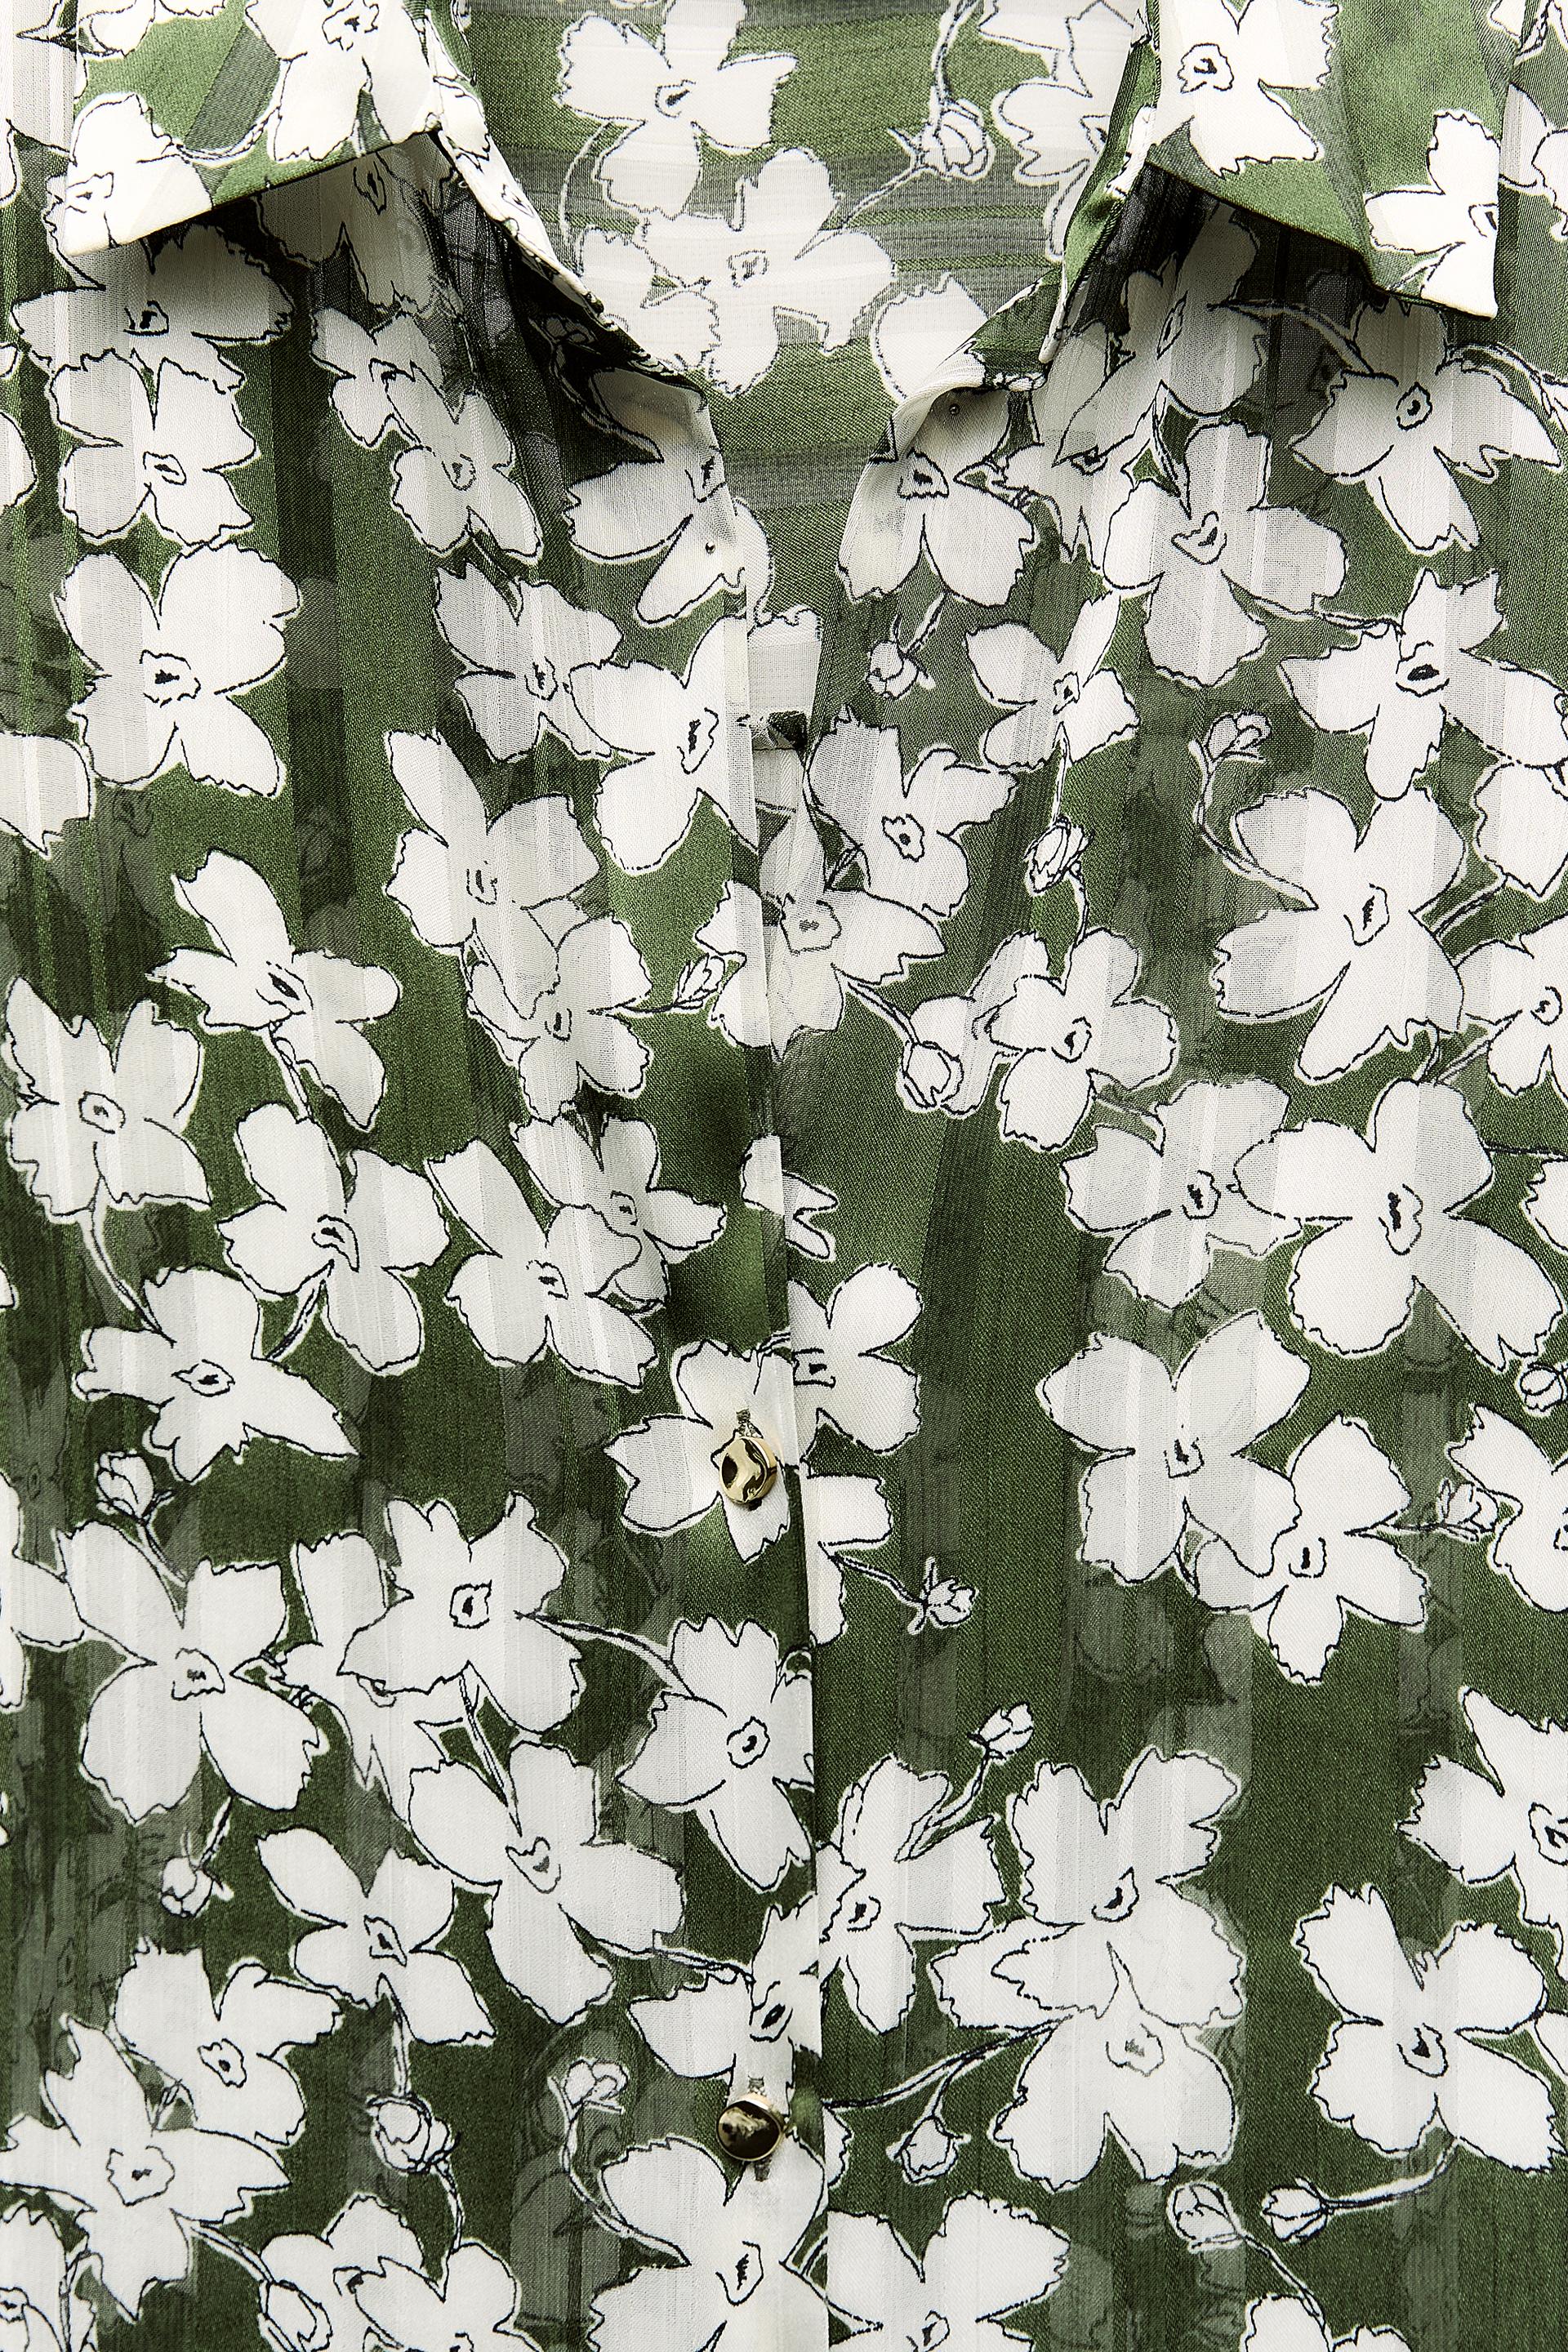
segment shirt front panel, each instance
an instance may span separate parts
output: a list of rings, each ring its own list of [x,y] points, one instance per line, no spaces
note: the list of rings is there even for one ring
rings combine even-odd
[[[656,46],[640,13],[549,26],[570,182],[544,169],[543,78],[494,152],[389,146],[170,238],[56,269],[33,226],[15,299],[16,976],[7,1003],[16,1548],[18,1858],[39,1992],[4,2163],[27,2324],[177,2326],[188,2273],[206,2326],[304,2346],[492,2335],[801,2352],[841,2329],[910,2343],[1209,2338],[1241,2346],[1555,2341],[1554,1902],[1552,1417],[1561,1408],[1552,1003],[1565,662],[1547,574],[1561,469],[1554,312],[1514,297],[1561,268],[1549,194],[1562,55],[1550,22],[1520,67],[1497,329],[1374,294],[1351,252],[1146,175],[1059,312],[1053,271],[955,260],[961,237],[1019,233],[996,36],[1066,89],[1077,47],[1006,11],[900,21],[888,58],[924,62],[933,150],[868,225],[866,112],[827,103],[862,18],[700,20],[710,69],[790,54],[752,148],[715,111],[688,202],[636,177],[683,104],[668,10],[659,70],[584,152],[577,43]],[[742,190],[812,138],[852,253],[848,296],[760,303]],[[602,238],[674,263],[620,310],[647,356],[655,316],[689,296],[682,383],[554,289],[609,281]],[[795,2126],[764,2172],[720,2156],[717,2111],[754,2084]],[[535,268],[475,202],[504,170],[563,235]],[[472,51],[488,96],[514,28],[479,21]]]

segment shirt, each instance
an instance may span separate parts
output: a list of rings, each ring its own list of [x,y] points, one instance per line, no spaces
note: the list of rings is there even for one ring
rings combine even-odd
[[[1568,13],[1552,0],[12,0],[0,200],[0,865],[4,1103],[0,1606],[6,2033],[0,2325],[15,2352],[268,2342],[278,2352],[1546,2352],[1563,2344],[1568,1891]]]

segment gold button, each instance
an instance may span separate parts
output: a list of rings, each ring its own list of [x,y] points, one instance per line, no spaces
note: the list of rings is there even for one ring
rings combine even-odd
[[[718,2138],[726,2154],[738,2162],[749,2164],[763,2161],[773,2155],[788,2127],[786,2118],[764,2098],[754,2093],[740,2096],[721,2113],[718,2125]]]
[[[742,1416],[724,1446],[713,1456],[723,1495],[729,1502],[744,1508],[754,1508],[771,1493],[778,1481],[780,1466],[777,1457],[755,1430],[747,1417]]]

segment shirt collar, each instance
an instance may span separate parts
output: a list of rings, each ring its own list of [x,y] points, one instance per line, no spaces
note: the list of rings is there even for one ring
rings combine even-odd
[[[1405,35],[1353,0],[1155,0],[1149,31],[1133,47],[1104,156],[1080,204],[1078,235],[1069,234],[1069,275],[1147,162],[1244,209],[1353,249],[1375,282],[1398,293],[1484,317],[1496,311],[1493,270],[1503,112],[1521,42],[1523,0],[1442,0],[1409,12]],[[331,163],[430,132],[482,205],[566,292],[593,301],[493,144],[451,0],[78,0],[78,96],[67,168],[54,193],[51,225],[61,254],[80,257],[199,215],[223,201],[279,186]]]
[[[578,276],[561,262],[544,224],[493,144],[451,0],[78,0],[77,93],[66,168],[51,194],[51,230],[61,255],[79,257],[195,219],[224,202],[283,187],[331,163],[366,158],[422,133],[431,134],[482,205],[566,291],[593,301]]]
[[[1156,0],[1140,105],[1128,112],[1121,153],[1109,153],[1102,185],[1124,191],[1147,162],[1247,212],[1317,236],[1358,253],[1373,282],[1398,294],[1485,318],[1496,312],[1494,273],[1503,118],[1521,47],[1525,0],[1442,0],[1405,11],[1367,8],[1362,0]]]

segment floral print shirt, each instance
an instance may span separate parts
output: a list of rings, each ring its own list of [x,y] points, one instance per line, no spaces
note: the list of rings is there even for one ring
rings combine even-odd
[[[1568,2196],[1568,9],[1547,0],[13,0],[0,51],[0,2335],[7,2352],[269,2345],[274,2352],[1561,2352]]]

